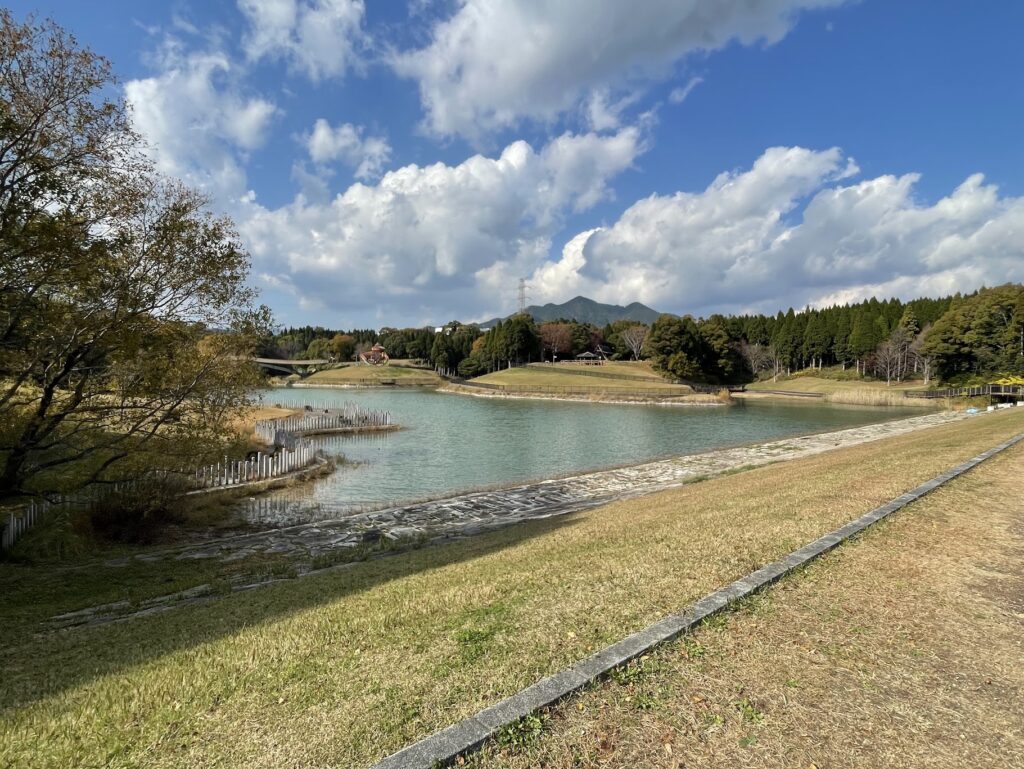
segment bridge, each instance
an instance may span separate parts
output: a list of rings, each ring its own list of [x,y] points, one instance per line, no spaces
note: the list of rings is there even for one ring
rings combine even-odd
[[[924,391],[909,391],[905,392],[906,397],[931,399],[942,398],[971,397],[988,396],[994,398],[1002,398],[1024,400],[1024,386],[1018,385],[989,384],[985,385]]]
[[[265,368],[270,370],[287,374],[303,374],[307,373],[311,367],[325,365],[331,362],[329,359],[305,359],[301,360],[289,359],[284,359],[262,358],[257,357],[253,359],[255,363]]]

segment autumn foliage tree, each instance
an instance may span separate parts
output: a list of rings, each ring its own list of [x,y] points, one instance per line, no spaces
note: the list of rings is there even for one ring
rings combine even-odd
[[[247,361],[257,334],[268,326],[268,313],[253,306],[254,297],[246,282],[249,260],[229,220],[210,215],[203,196],[177,182],[159,177],[149,165],[123,105],[108,96],[113,91],[110,65],[51,22],[16,23],[8,11],[0,10],[0,500],[132,477],[145,469],[185,467],[200,450],[217,448],[227,440],[227,424],[247,401],[255,375]]]

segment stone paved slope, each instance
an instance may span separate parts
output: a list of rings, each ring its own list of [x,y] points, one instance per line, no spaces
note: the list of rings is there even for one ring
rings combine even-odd
[[[468,536],[527,520],[539,519],[595,507],[613,500],[643,495],[732,470],[809,456],[833,449],[863,443],[967,418],[964,414],[943,412],[837,431],[679,457],[498,490],[475,493],[355,515],[335,520],[299,525],[223,539],[216,542],[138,557],[150,560],[172,557],[180,559],[240,558],[257,553],[283,553],[314,558],[339,548],[350,548],[375,538],[406,539]]]

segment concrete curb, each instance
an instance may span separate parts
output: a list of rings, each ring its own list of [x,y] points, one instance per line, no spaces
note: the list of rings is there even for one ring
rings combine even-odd
[[[860,517],[792,552],[784,558],[767,565],[704,597],[681,612],[667,617],[526,688],[477,714],[433,734],[391,755],[374,765],[373,769],[429,769],[450,764],[459,756],[472,752],[503,729],[537,710],[551,705],[661,644],[673,640],[731,604],[756,592],[815,559],[885,518],[994,456],[1024,440],[1023,433],[978,455]]]

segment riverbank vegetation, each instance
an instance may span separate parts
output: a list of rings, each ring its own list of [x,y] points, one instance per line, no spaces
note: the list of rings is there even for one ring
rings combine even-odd
[[[335,331],[315,328],[289,329],[263,342],[265,355],[320,357],[331,352],[334,340],[343,339],[349,358],[379,341],[393,357],[414,357],[444,375],[470,379],[540,361],[568,361],[583,353],[614,361],[646,360],[664,377],[706,384],[743,384],[770,378],[774,384],[795,374],[806,373],[839,381],[882,382],[891,386],[911,382],[926,389],[940,381],[953,385],[978,384],[1003,377],[1024,375],[1024,286],[1010,284],[965,295],[908,301],[870,299],[856,304],[764,315],[692,317],[663,315],[650,326],[632,321],[618,321],[603,328],[568,319],[536,323],[527,315],[514,315],[486,329],[453,321],[440,328]]]
[[[155,767],[217,764],[258,767],[294,763],[363,766],[469,714],[777,557],[1024,429],[1024,410],[1012,409],[914,433],[727,476],[565,517],[531,523],[444,546],[427,548],[127,622],[34,637],[41,615],[32,603],[41,591],[15,566],[0,567],[6,599],[0,610],[8,640],[2,651],[0,758],[11,767],[145,763]],[[206,567],[189,562],[167,562],[167,576]]]
[[[312,385],[320,386],[327,385],[372,386],[402,385],[409,386],[438,386],[444,382],[437,373],[428,368],[404,366],[393,361],[387,365],[352,364],[319,371],[300,381]]]
[[[7,10],[0,10],[0,91],[4,117],[0,122],[0,505],[77,490],[106,488],[121,481],[186,473],[207,457],[235,449],[238,439],[231,427],[260,378],[248,361],[256,340],[269,326],[269,311],[254,306],[254,294],[246,282],[249,259],[230,221],[208,213],[205,196],[155,172],[121,102],[112,97],[114,83],[109,62],[78,46],[71,36],[51,22],[17,24]]]
[[[918,406],[924,408],[947,408],[951,405],[944,399],[907,398],[907,393],[924,389],[920,380],[887,384],[883,381],[866,380],[846,376],[846,372],[836,369],[819,371],[806,371],[794,376],[781,378],[777,382],[770,379],[758,381],[746,386],[744,397],[786,397],[778,394],[820,395],[825,402],[848,405],[877,406]]]

